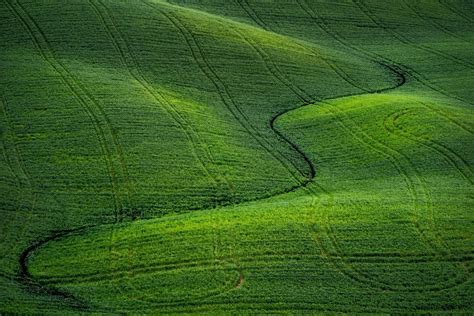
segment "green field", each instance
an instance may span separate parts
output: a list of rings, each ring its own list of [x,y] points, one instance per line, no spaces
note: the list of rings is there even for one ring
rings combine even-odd
[[[274,0],[0,0],[0,313],[52,314],[79,313],[115,314],[200,313],[204,314],[331,313],[453,313],[474,314],[474,10],[473,0]]]

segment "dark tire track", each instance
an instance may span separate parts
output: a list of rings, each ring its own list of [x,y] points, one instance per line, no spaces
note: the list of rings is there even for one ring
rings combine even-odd
[[[48,295],[56,298],[62,300],[70,306],[86,312],[90,305],[65,291],[59,290],[48,285],[43,285],[33,278],[28,268],[29,259],[32,254],[49,242],[58,241],[62,239],[79,233],[94,226],[84,226],[78,228],[53,232],[53,233],[44,239],[38,240],[25,249],[21,254],[19,260],[20,269],[19,276],[21,283],[25,285],[28,289],[34,293],[39,293]]]

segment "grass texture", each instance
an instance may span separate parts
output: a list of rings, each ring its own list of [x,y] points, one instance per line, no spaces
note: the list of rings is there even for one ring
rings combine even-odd
[[[387,3],[376,0],[325,1],[177,0],[69,0],[0,0],[0,217],[0,312],[53,314],[76,313],[393,313],[473,313],[474,225],[473,203],[474,123],[474,6],[471,1],[396,0]]]

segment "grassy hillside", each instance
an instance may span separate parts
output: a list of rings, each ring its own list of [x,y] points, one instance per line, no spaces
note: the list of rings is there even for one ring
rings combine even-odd
[[[45,313],[177,313],[369,312],[374,313],[451,312],[473,313],[473,170],[474,8],[470,1],[392,1],[388,4],[373,0],[333,1],[171,1],[77,0],[65,1],[1,0],[0,13],[0,153],[0,232],[0,312]]]

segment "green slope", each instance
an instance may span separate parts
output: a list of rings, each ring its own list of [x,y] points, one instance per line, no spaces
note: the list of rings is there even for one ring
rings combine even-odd
[[[251,311],[378,312],[472,312],[473,283],[471,278],[473,253],[472,176],[474,114],[471,109],[473,76],[473,11],[470,2],[393,1],[388,9],[377,1],[318,2],[212,1],[25,1],[3,0],[0,9],[1,128],[0,183],[2,194],[0,311],[53,313],[76,312],[247,312]]]

